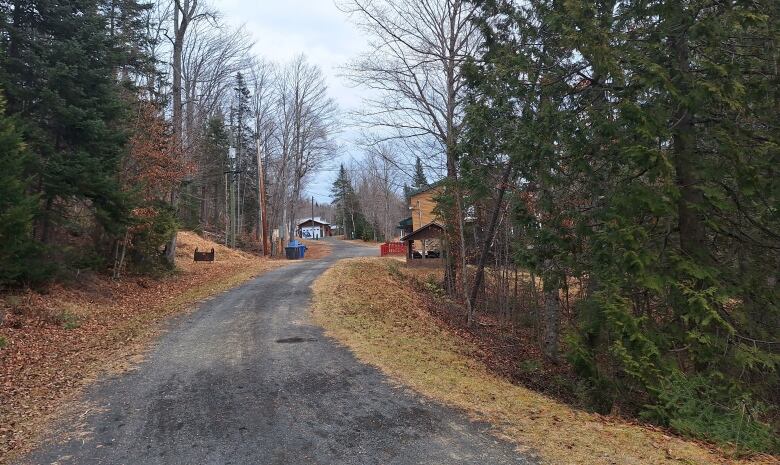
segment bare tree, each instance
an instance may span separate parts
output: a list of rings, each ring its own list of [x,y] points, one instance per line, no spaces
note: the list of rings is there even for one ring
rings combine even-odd
[[[220,204],[219,184],[225,161],[221,159],[216,159],[203,148],[205,131],[210,118],[221,117],[230,105],[235,75],[249,67],[251,63],[251,47],[253,43],[242,28],[234,29],[223,26],[211,16],[208,21],[197,21],[191,27],[184,44],[182,70],[183,101],[184,107],[183,148],[185,152],[196,165],[198,175],[186,186],[187,194],[192,198],[198,198],[200,205],[199,213],[191,210],[183,212],[189,223],[198,223],[203,227],[208,220],[207,205],[210,199],[215,206]]]
[[[266,192],[266,175],[267,159],[271,149],[270,144],[275,126],[272,116],[274,68],[272,64],[263,60],[256,60],[251,69],[251,79],[253,88],[252,107],[255,118],[256,158],[257,181],[256,185],[258,212],[256,224],[257,236],[262,242],[262,254],[269,255],[267,204],[265,198]]]
[[[165,34],[172,17],[173,11],[172,3],[165,1],[155,1],[149,8],[145,9],[142,17],[145,33],[147,40],[142,43],[145,47],[143,53],[151,59],[151,66],[146,73],[136,77],[136,84],[142,91],[141,96],[159,106],[163,104],[165,92],[164,88],[167,84],[164,78],[168,73],[167,65],[169,58],[166,47]],[[161,66],[164,62],[166,67]]]
[[[223,110],[229,100],[236,73],[250,69],[252,62],[250,53],[253,43],[243,28],[231,29],[209,21],[202,21],[194,24],[184,44],[182,71],[183,90],[185,106],[184,131],[187,147],[192,150],[196,147],[199,135],[207,118],[219,111]]]
[[[307,178],[316,169],[338,149],[331,138],[337,132],[337,108],[334,101],[328,95],[328,90],[321,69],[308,63],[304,55],[300,55],[281,69],[277,80],[278,92],[279,144],[281,149],[283,190],[278,193],[286,198],[284,203],[283,222],[285,232],[291,235],[296,203],[300,196]]]
[[[173,81],[172,86],[172,97],[173,101],[172,116],[174,146],[180,150],[183,146],[182,66],[183,54],[185,40],[189,26],[199,19],[208,15],[200,10],[198,0],[173,0],[173,36],[171,40],[173,49],[172,64]],[[166,259],[172,266],[175,262],[176,240],[176,235],[174,235],[166,248]],[[171,203],[176,204],[176,194],[174,190],[171,194]]]
[[[390,240],[394,234],[396,220],[406,215],[405,202],[399,194],[402,186],[400,180],[406,176],[397,166],[397,154],[390,143],[386,142],[373,147],[368,151],[359,165],[359,176],[358,196],[365,212],[372,220],[374,231],[385,240]]]
[[[377,140],[399,139],[419,144],[432,143],[444,159],[454,202],[454,208],[447,220],[450,226],[450,265],[447,269],[447,285],[450,292],[462,292],[468,306],[463,272],[465,268],[462,195],[459,184],[456,146],[462,124],[464,85],[462,66],[479,44],[479,34],[471,20],[475,10],[472,3],[461,0],[343,0],[339,5],[370,38],[370,50],[349,66],[344,74],[355,84],[375,91],[365,101],[365,109],[357,115],[365,127],[378,131]],[[421,157],[432,165],[431,154],[422,152]]]

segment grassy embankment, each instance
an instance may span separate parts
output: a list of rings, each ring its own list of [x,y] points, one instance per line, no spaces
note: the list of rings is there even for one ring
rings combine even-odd
[[[28,449],[47,422],[76,397],[81,389],[102,374],[122,371],[136,364],[166,318],[191,308],[198,302],[236,286],[257,275],[285,264],[284,260],[270,260],[226,248],[188,232],[181,232],[178,237],[177,258],[178,272],[160,279],[130,276],[115,281],[101,275],[81,275],[77,282],[66,285],[53,285],[45,292],[27,292],[0,296],[0,311],[6,316],[0,327],[0,442],[0,463],[5,463],[10,456]],[[194,263],[191,257],[196,247],[203,251],[215,248],[217,261],[211,263]]]
[[[328,334],[350,348],[358,359],[378,367],[391,377],[433,399],[466,411],[474,418],[491,423],[497,435],[515,442],[521,450],[533,451],[547,463],[570,464],[758,464],[778,463],[774,457],[757,457],[736,460],[714,447],[676,436],[656,428],[581,411],[539,393],[514,384],[488,370],[477,358],[477,347],[446,328],[427,311],[424,297],[393,270],[400,265],[396,259],[343,259],[314,283],[314,320],[326,328]],[[381,289],[368,300],[365,289]]]

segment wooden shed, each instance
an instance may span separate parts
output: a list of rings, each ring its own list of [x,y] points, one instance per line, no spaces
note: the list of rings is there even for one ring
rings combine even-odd
[[[297,233],[299,237],[306,239],[318,239],[331,236],[331,227],[329,223],[317,217],[302,221],[297,224]]]
[[[407,264],[414,266],[441,266],[443,261],[441,240],[444,233],[444,229],[442,225],[436,222],[431,222],[400,238],[407,245],[406,260]],[[415,244],[420,244],[419,249]]]

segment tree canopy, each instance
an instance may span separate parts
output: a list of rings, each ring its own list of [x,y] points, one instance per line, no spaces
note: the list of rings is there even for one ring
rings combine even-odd
[[[761,406],[776,404],[777,376],[767,379],[766,372],[776,373],[780,364],[776,338],[779,318],[777,276],[780,257],[777,208],[778,176],[778,75],[774,67],[778,50],[764,44],[778,40],[778,8],[774,2],[532,2],[481,1],[479,24],[486,38],[483,56],[466,67],[470,91],[461,161],[475,201],[487,195],[495,178],[487,174],[492,167],[510,165],[516,173],[513,202],[516,260],[542,278],[545,289],[562,289],[575,278],[585,286],[567,348],[569,360],[586,382],[591,406],[607,413],[617,404],[686,433],[721,441],[743,441],[759,451],[777,447]]]

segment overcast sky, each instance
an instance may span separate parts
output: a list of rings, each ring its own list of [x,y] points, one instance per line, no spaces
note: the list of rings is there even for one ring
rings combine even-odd
[[[349,21],[346,15],[337,9],[333,0],[220,0],[213,3],[226,22],[234,26],[244,25],[255,41],[255,54],[281,64],[303,52],[311,63],[318,65],[326,76],[330,92],[342,111],[356,107],[360,103],[359,90],[351,88],[338,76],[338,68],[360,53],[366,47],[366,40]],[[332,170],[338,168],[338,160],[334,160],[310,185],[308,195],[314,195],[318,202],[330,202],[329,190],[336,173]],[[348,158],[351,154],[358,155],[350,140],[352,132],[347,131],[339,136],[339,142],[345,144],[344,158]]]

